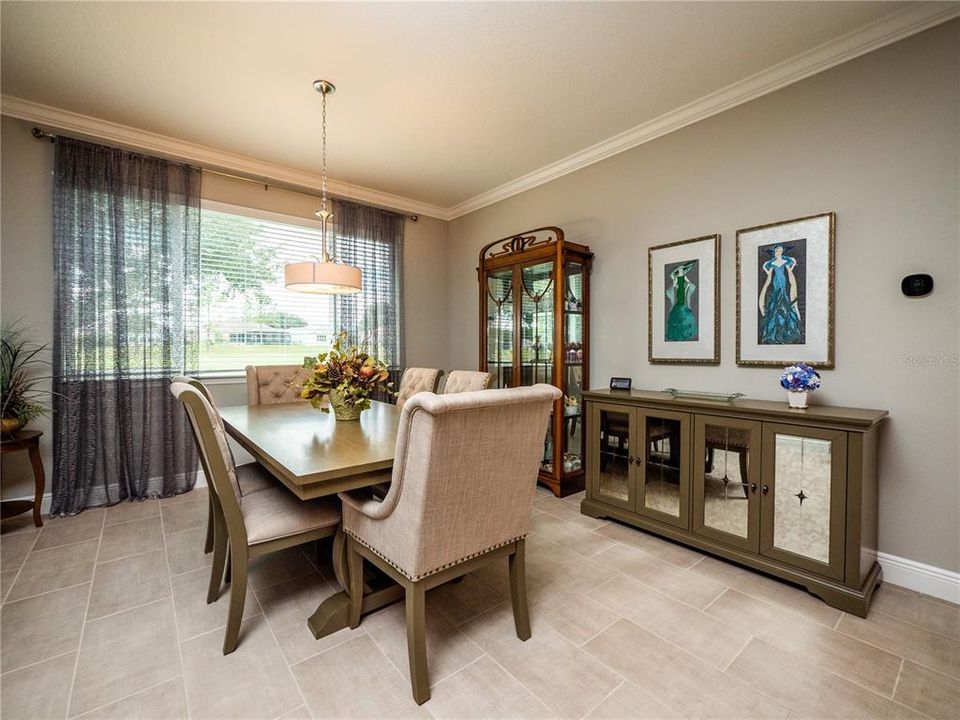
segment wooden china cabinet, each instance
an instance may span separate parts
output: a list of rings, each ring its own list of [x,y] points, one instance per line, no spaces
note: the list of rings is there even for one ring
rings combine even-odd
[[[504,388],[544,383],[553,384],[565,393],[555,406],[544,443],[539,480],[560,497],[583,490],[585,486],[582,390],[589,377],[589,278],[593,255],[587,246],[566,241],[559,227],[543,227],[500,239],[485,246],[480,253],[478,272],[480,285],[479,368],[493,375],[493,387]]]

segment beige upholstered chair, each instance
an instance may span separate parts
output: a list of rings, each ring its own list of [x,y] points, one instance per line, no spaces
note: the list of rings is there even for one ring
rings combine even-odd
[[[396,400],[397,406],[402,408],[407,401],[416,393],[425,392],[435,393],[443,370],[436,369],[411,367],[406,369],[401,379]]]
[[[492,375],[486,372],[474,371],[452,370],[448,375],[443,390],[443,394],[448,394],[475,391],[488,389],[492,380]]]
[[[288,403],[301,401],[299,396],[301,383],[307,379],[309,371],[298,365],[253,366],[249,365],[245,367],[246,377],[248,405]]]
[[[227,438],[219,415],[200,390],[188,383],[173,382],[170,391],[184,403],[209,475],[220,512],[215,512],[214,551],[213,565],[207,603],[218,599],[227,557],[228,545],[231,563],[230,604],[223,648],[223,654],[229,654],[236,648],[245,600],[249,559],[336,534],[340,521],[339,502],[333,497],[306,502],[300,500],[279,484],[248,495],[241,495],[237,471],[227,444]]]
[[[246,495],[271,487],[277,486],[278,482],[258,464],[254,462],[236,466],[236,472],[241,494]],[[215,513],[219,512],[219,506],[214,492],[210,473],[204,455],[200,452],[200,461],[208,489],[208,517],[204,553],[209,554],[214,548]],[[194,378],[181,376],[171,379],[172,383],[180,382],[189,384],[198,390],[215,410],[216,405],[208,388],[200,381]],[[194,430],[194,438],[199,449],[199,439]]]
[[[425,591],[468,573],[481,564],[499,557],[508,556],[516,634],[523,641],[530,637],[524,578],[524,539],[529,530],[532,504],[548,419],[560,391],[552,386],[542,384],[529,387],[442,395],[420,394],[410,399],[402,410],[390,490],[381,503],[357,492],[343,493],[343,525],[347,538],[351,603],[349,619],[351,628],[359,626],[362,601],[362,558],[370,561],[405,587],[409,666],[414,699],[420,704],[430,698],[424,630]]]

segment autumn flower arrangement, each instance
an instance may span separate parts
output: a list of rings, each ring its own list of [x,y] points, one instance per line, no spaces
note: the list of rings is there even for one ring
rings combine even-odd
[[[332,406],[337,420],[357,420],[362,412],[370,407],[370,395],[377,391],[393,394],[393,384],[387,381],[389,374],[386,364],[372,356],[360,346],[347,344],[347,331],[342,331],[335,337],[331,350],[313,357],[305,358],[303,367],[311,372],[301,386],[300,397],[309,400],[313,407],[327,414]]]

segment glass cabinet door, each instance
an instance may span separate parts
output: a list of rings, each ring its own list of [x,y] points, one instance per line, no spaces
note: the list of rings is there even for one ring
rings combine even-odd
[[[635,448],[634,462],[637,466],[640,486],[638,512],[664,522],[686,528],[688,524],[688,499],[690,424],[690,416],[682,413],[647,411],[638,408],[632,443]]]
[[[582,415],[583,401],[582,396],[585,361],[585,343],[583,306],[584,300],[584,268],[582,263],[569,261],[564,266],[565,289],[564,298],[562,365],[564,374],[562,379],[564,396],[563,403],[564,414],[562,455],[565,474],[579,472],[583,466],[583,420]]]
[[[761,553],[805,569],[842,579],[844,567],[845,496],[846,486],[846,432],[765,423],[763,430],[763,459],[761,529]]]
[[[692,472],[693,532],[756,552],[759,544],[759,498],[758,491],[760,475],[761,427],[759,422],[701,415],[697,415],[695,419],[693,467]]]
[[[513,268],[506,267],[489,273],[486,277],[487,288],[486,309],[486,367],[493,377],[491,386],[497,388],[513,387],[514,313]]]
[[[520,332],[520,366],[521,378],[519,384],[525,386],[541,383],[553,384],[554,336],[555,332],[554,279],[554,265],[553,260],[521,267],[520,272],[521,323]]]
[[[636,485],[635,468],[631,452],[631,433],[632,419],[636,411],[630,408],[613,404],[590,403],[590,440],[591,484],[590,493],[592,498],[633,511],[636,506]]]

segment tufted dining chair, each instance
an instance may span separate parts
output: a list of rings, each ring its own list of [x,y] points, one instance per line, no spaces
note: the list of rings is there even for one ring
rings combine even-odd
[[[530,637],[524,570],[525,537],[529,531],[532,505],[548,419],[560,391],[551,385],[540,384],[529,387],[438,395],[421,393],[408,400],[401,413],[390,489],[381,503],[360,492],[341,493],[344,531],[347,537],[350,596],[349,625],[356,629],[361,621],[364,558],[382,570],[405,588],[408,655],[413,698],[420,704],[430,698],[425,639],[425,591],[457,578],[496,558],[508,557],[515,630],[521,641]]]
[[[237,471],[227,443],[227,437],[219,414],[197,387],[186,382],[171,382],[171,391],[184,404],[206,468],[210,474],[212,492],[216,495],[220,512],[215,514],[216,530],[211,585],[207,600],[209,604],[219,597],[228,549],[232,567],[230,581],[230,603],[223,647],[223,655],[231,653],[237,646],[246,593],[249,560],[273,552],[334,535],[340,523],[340,508],[336,498],[328,497],[306,502],[297,498],[283,486],[276,485],[248,495],[242,494]]]
[[[308,377],[309,371],[298,365],[283,365],[255,366],[249,365],[245,367],[246,373],[247,398],[249,406],[286,403],[300,402],[300,386]]]
[[[397,406],[402,408],[407,401],[416,393],[425,392],[435,393],[443,371],[438,369],[411,367],[404,371],[397,394],[396,402]]]
[[[483,390],[488,389],[492,380],[492,374],[486,372],[474,371],[452,370],[448,375],[443,390],[443,394],[447,394]]]

